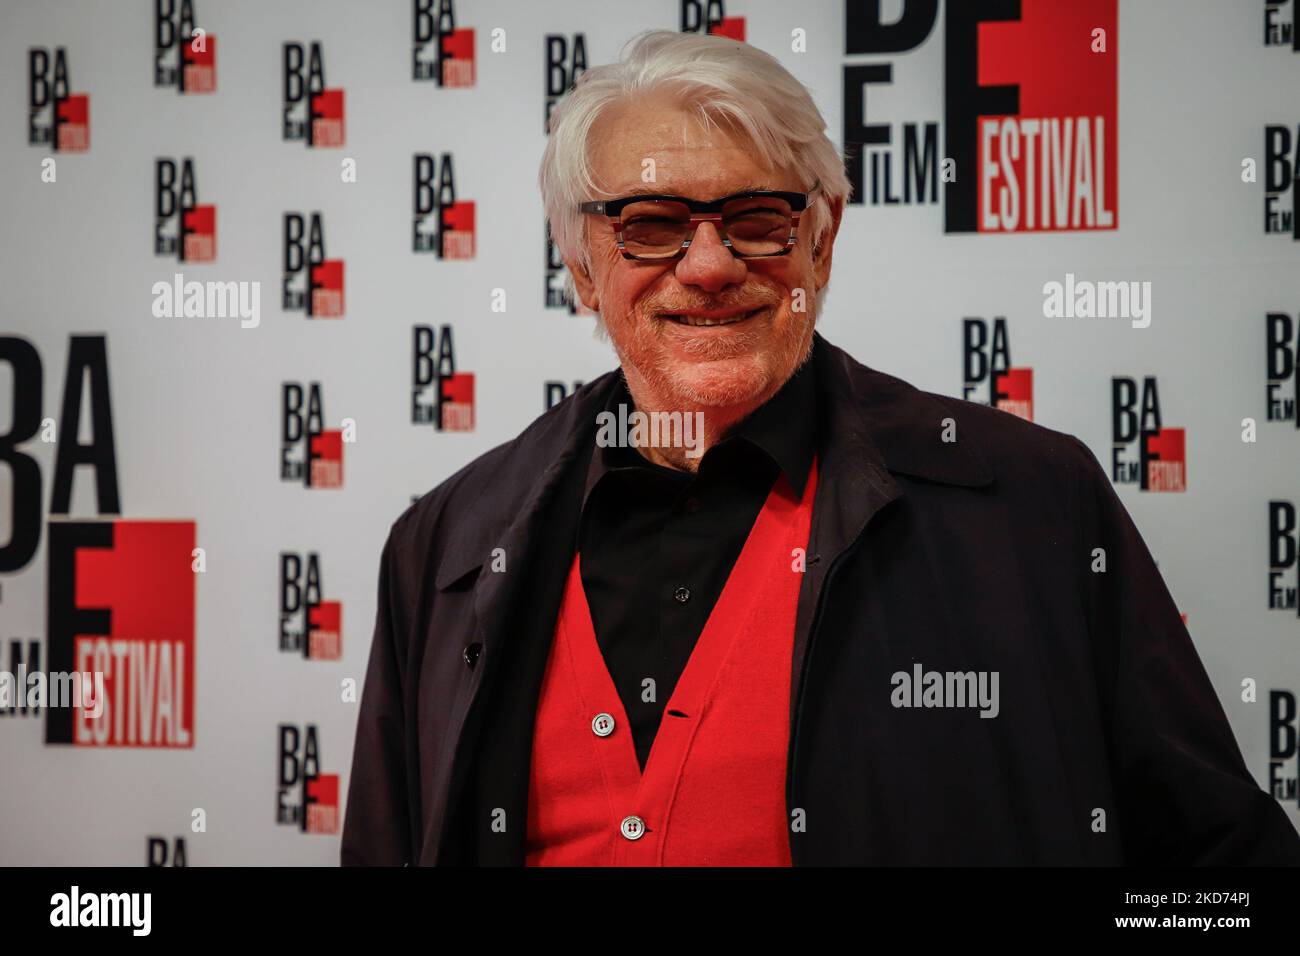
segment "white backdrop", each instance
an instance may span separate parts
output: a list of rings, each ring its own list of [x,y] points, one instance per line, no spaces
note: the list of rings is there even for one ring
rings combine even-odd
[[[480,453],[514,436],[544,409],[544,382],[588,381],[615,365],[612,350],[592,336],[592,318],[542,306],[546,249],[536,175],[544,143],[545,35],[583,36],[589,64],[609,62],[636,31],[681,26],[679,0],[456,2],[456,26],[475,29],[476,84],[457,90],[411,79],[411,2],[196,0],[195,21],[215,38],[216,92],[183,94],[154,85],[154,2],[110,2],[7,0],[0,7],[0,257],[4,294],[2,333],[29,341],[41,358],[40,417],[60,419],[70,335],[105,338],[121,512],[100,513],[91,470],[77,469],[68,515],[50,514],[57,443],[29,439],[17,451],[40,466],[40,546],[22,566],[0,574],[0,669],[13,667],[10,644],[47,641],[49,525],[64,521],[192,520],[207,566],[194,576],[193,746],[178,749],[47,745],[44,716],[0,716],[0,863],[142,865],[149,836],[184,840],[188,864],[337,863],[338,837],[276,823],[279,724],[317,727],[321,774],[337,774],[342,812],[358,704],[341,699],[341,682],[363,678],[374,614],[378,557],[390,523],[411,501]],[[1186,428],[1186,492],[1120,490],[1183,612],[1257,781],[1269,782],[1269,691],[1300,692],[1300,617],[1269,605],[1268,501],[1300,502],[1300,430],[1265,418],[1265,313],[1300,313],[1300,243],[1264,232],[1264,127],[1300,125],[1300,54],[1264,42],[1264,4],[1227,0],[1121,0],[1109,44],[1118,78],[1118,229],[1006,235],[944,234],[943,204],[848,207],[821,331],[864,362],[934,391],[962,395],[962,319],[1006,317],[1013,365],[1034,368],[1034,420],[1081,437],[1105,464],[1111,460],[1111,378],[1156,376],[1164,425]],[[945,14],[915,51],[846,56],[844,0],[732,2],[725,15],[744,19],[745,39],[774,54],[813,91],[834,140],[841,142],[845,66],[890,62],[894,82],[867,89],[870,122],[944,122]],[[328,429],[352,418],[341,489],[311,489],[279,479],[282,383],[320,383]],[[410,422],[412,326],[452,326],[457,370],[475,374],[475,430],[443,431]],[[476,256],[460,261],[412,252],[412,156],[452,153],[457,198],[476,203]],[[328,256],[346,263],[344,317],[312,320],[280,308],[285,212],[322,213]],[[342,658],[307,661],[277,645],[280,553],[318,554],[325,600],[341,603]],[[346,142],[335,149],[282,140],[282,43],[320,41],[327,87],[345,90]],[[217,207],[217,257],[205,264],[154,255],[155,160],[192,157],[200,202]],[[70,91],[90,95],[90,148],[58,153],[27,141],[30,48],[65,49]],[[1066,277],[1151,282],[1153,321],[1142,330],[1121,319],[1045,319],[1042,287]],[[236,318],[156,318],[152,285],[180,272],[188,279],[261,282],[261,325],[243,329]],[[30,502],[16,499],[10,468],[0,467],[0,542]],[[0,361],[0,434],[9,431],[18,382]],[[1242,419],[1256,419],[1258,441],[1242,442]],[[1242,181],[1245,158],[1258,161],[1258,182]],[[1244,679],[1258,681],[1258,701],[1242,700]],[[806,53],[790,49],[794,29],[806,30]],[[356,182],[342,181],[342,160],[355,159]],[[55,159],[56,181],[42,181],[43,159]],[[506,290],[506,311],[492,310],[493,289]],[[504,29],[505,51],[492,52],[492,29]],[[898,0],[882,4],[885,21],[903,13]],[[1281,3],[1275,18],[1290,24],[1293,4]],[[1294,754],[1277,773],[1295,780]]]

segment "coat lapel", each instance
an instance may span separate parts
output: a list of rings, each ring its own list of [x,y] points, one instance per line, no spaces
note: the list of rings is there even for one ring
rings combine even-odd
[[[992,482],[992,471],[969,442],[961,442],[960,408],[946,405],[903,381],[868,368],[817,334],[813,350],[819,394],[821,480],[817,489],[805,572],[796,617],[792,669],[790,761],[794,776],[800,691],[816,618],[831,567],[856,544],[872,518],[905,493],[895,474],[976,488]],[[944,442],[945,419],[954,418],[956,442]]]
[[[438,833],[425,833],[425,846],[434,846],[434,862],[446,862],[440,849],[446,844],[447,828],[457,818],[456,805],[472,764],[464,738],[468,719],[483,687],[496,677],[509,651],[512,613],[527,608],[523,599],[529,579],[539,573],[538,561],[550,555],[545,545],[553,540],[554,529],[542,530],[547,513],[561,487],[566,471],[594,439],[595,417],[618,373],[610,372],[592,382],[550,416],[544,416],[519,438],[520,447],[502,461],[495,483],[482,491],[482,516],[467,516],[450,536],[434,583],[442,591],[474,574],[474,624],[470,642],[479,644],[477,661],[471,674],[467,693],[458,696],[432,777],[436,804],[426,819],[442,822]],[[505,559],[505,572],[492,570],[496,555]],[[440,635],[427,634],[427,646],[436,646]]]

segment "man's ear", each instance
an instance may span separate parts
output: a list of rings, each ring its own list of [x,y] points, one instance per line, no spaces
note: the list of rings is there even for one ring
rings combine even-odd
[[[573,277],[575,287],[582,305],[594,312],[599,312],[599,299],[593,279],[580,262],[575,260],[565,259],[565,263]]]
[[[844,206],[844,198],[840,197],[833,201],[827,200],[828,208],[831,215],[831,226],[820,242],[814,247],[812,259],[813,271],[818,283],[819,288],[824,287],[829,281],[831,266],[833,246],[841,222]]]

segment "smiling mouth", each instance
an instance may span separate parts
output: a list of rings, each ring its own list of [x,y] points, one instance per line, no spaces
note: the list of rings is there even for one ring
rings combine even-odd
[[[668,314],[663,314],[662,317],[677,324],[693,327],[710,327],[732,325],[746,321],[759,315],[766,307],[760,307],[746,312],[724,317],[710,317],[698,315]]]

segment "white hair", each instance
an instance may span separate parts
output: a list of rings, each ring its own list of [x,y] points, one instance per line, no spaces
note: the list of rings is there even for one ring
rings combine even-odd
[[[637,98],[666,93],[686,111],[693,111],[704,130],[712,123],[725,124],[745,137],[767,169],[805,171],[808,189],[819,180],[824,191],[805,216],[816,247],[832,226],[828,200],[847,199],[852,189],[839,150],[826,134],[826,123],[807,89],[771,55],[751,45],[725,37],[660,30],[643,33],[630,40],[622,61],[587,69],[551,112],[549,139],[540,166],[539,183],[552,237],[563,259],[578,261],[589,272],[591,265],[584,232],[585,217],[577,208],[580,202],[613,196],[595,182],[590,163],[589,138],[605,110]],[[573,278],[566,268],[565,293],[569,302],[576,302]]]

